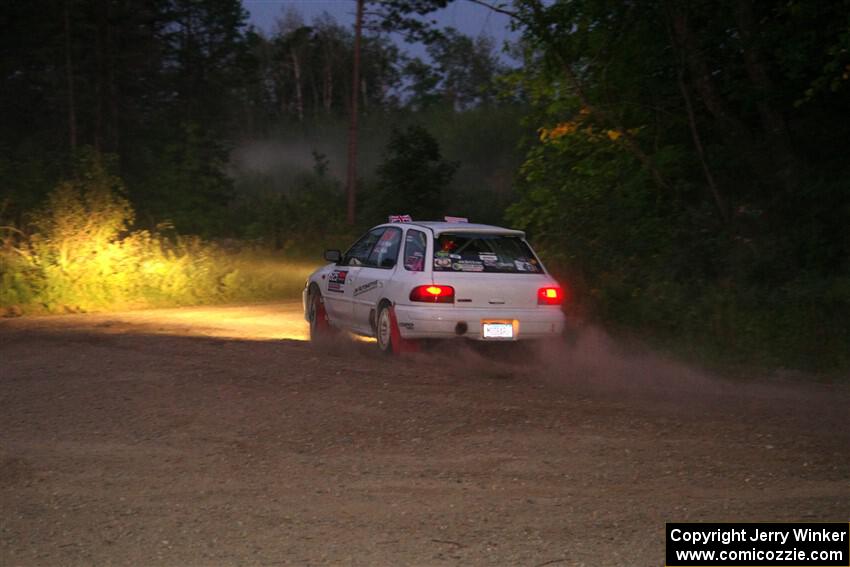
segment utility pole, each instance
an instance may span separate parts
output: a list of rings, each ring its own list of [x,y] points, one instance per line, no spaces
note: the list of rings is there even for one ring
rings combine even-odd
[[[357,0],[357,6],[354,51],[352,89],[351,94],[351,111],[349,131],[347,175],[347,225],[353,225],[355,221],[357,166],[358,108],[358,95],[360,79],[360,53],[364,0]]]

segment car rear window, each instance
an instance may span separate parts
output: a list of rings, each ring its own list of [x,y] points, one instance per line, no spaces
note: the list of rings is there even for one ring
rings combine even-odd
[[[466,233],[442,233],[435,241],[433,263],[434,271],[447,271],[481,273],[513,273],[526,274],[543,272],[540,264],[527,244],[519,237],[506,235]]]

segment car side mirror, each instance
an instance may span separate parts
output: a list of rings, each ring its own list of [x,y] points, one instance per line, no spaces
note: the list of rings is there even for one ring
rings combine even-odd
[[[342,257],[340,250],[330,249],[332,250],[324,250],[324,259],[329,262],[335,263],[339,263]]]

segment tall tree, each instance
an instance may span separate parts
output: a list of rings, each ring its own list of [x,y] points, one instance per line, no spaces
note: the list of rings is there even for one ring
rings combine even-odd
[[[445,197],[443,193],[450,182],[457,168],[457,164],[443,159],[437,140],[422,126],[410,126],[403,130],[393,130],[385,151],[384,158],[377,170],[378,184],[370,195],[369,209],[373,219],[384,218],[390,214],[409,214],[416,219],[429,219],[438,218],[445,214]]]

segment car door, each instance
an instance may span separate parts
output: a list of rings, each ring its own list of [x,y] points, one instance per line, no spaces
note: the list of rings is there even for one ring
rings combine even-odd
[[[353,277],[360,268],[356,266],[341,265],[337,264],[327,275],[321,285],[326,310],[330,319],[336,327],[343,326],[347,327],[350,323],[350,318]]]
[[[398,227],[387,227],[373,247],[368,259],[360,268],[354,280],[354,285],[352,301],[353,307],[352,327],[362,333],[369,334],[372,329],[371,314],[376,308],[378,301],[385,296],[386,288],[390,283],[397,268],[398,260],[402,239],[402,229]]]
[[[329,316],[336,326],[351,328],[353,307],[352,301],[354,294],[355,281],[359,272],[368,261],[373,248],[384,232],[386,228],[378,228],[370,231],[351,246],[340,261],[327,275],[321,287],[325,301],[325,305]]]

